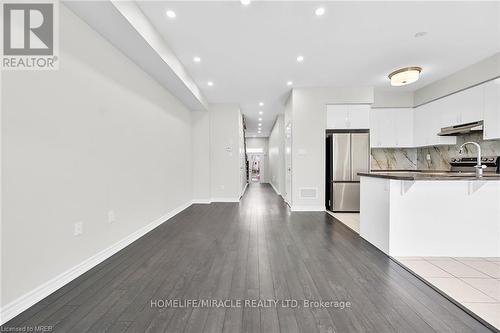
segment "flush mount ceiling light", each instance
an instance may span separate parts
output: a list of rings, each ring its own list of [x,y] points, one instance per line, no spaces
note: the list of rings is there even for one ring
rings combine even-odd
[[[303,56],[298,56],[296,60],[298,61],[296,62],[301,62],[305,59],[304,58]]]
[[[260,123],[257,125],[260,127],[263,125]]]
[[[265,104],[263,102],[259,102],[259,106],[263,106]]]
[[[262,115],[263,113],[263,111],[259,111],[259,115]]]
[[[262,118],[260,117],[257,119],[260,121],[262,121]]]
[[[324,15],[325,11],[326,10],[322,7],[320,7],[316,9],[315,12],[316,16],[320,16]]]
[[[193,61],[198,63],[201,62],[201,58],[197,56],[196,55],[193,59]]]
[[[251,0],[240,0],[241,4],[245,6],[248,6],[251,2]]]
[[[168,10],[167,9],[166,14],[167,17],[172,19],[176,17],[176,13],[172,10]]]
[[[287,86],[289,86],[293,85],[293,82],[291,81],[287,81],[286,85],[287,83]]]
[[[407,68],[402,68],[394,71],[388,75],[392,86],[402,86],[416,82],[419,79],[422,68],[420,67],[405,67]]]
[[[207,84],[209,86],[213,86],[214,85],[212,81],[208,81]]]

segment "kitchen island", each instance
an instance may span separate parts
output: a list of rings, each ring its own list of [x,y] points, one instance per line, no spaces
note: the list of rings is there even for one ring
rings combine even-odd
[[[360,235],[365,239],[390,256],[496,257],[500,257],[500,174],[486,173],[484,177],[478,178],[473,174],[464,174],[444,172],[373,172],[369,173],[358,173],[361,177],[360,204]]]

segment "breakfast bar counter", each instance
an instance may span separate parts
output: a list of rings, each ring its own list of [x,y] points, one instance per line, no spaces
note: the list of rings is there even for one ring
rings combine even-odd
[[[360,173],[361,184],[360,191],[360,235],[365,239],[390,256],[496,257],[500,257],[500,180],[499,174],[486,175],[480,179],[473,176],[457,177],[446,175],[426,175],[420,172],[405,172],[383,173],[374,172],[370,173]]]

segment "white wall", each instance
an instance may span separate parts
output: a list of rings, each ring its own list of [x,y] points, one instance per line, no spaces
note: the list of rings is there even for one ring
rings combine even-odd
[[[196,203],[205,203],[210,202],[211,193],[210,190],[210,167],[210,116],[209,112],[191,112],[192,120],[192,167],[193,201]]]
[[[17,71],[2,73],[2,235],[2,307],[14,300],[177,208],[186,206],[192,198],[191,141],[191,113],[173,96],[99,35],[63,6],[60,6],[60,69],[56,71]],[[73,236],[74,224],[77,220],[84,222],[83,235]],[[109,209],[116,213],[116,222],[111,224],[107,221]]]
[[[372,104],[372,108],[389,108],[389,107],[399,108],[414,107],[414,96],[413,92],[402,92],[396,91],[378,90],[374,90],[374,103]]]
[[[495,78],[500,77],[500,53],[498,53],[477,63],[469,66],[449,76],[428,85],[419,89],[414,92],[414,98],[415,106],[417,106],[450,94],[470,87],[490,80]]]
[[[268,148],[269,142],[268,138],[264,137],[260,137],[256,138],[246,137],[246,143],[247,153],[249,161],[251,161],[251,156],[255,154],[248,151],[249,147],[251,149],[259,149],[263,152],[260,154],[256,153],[255,155],[259,155],[262,156],[262,163],[263,177],[261,177],[261,183],[269,183],[269,172],[270,174],[269,165],[269,157]]]
[[[278,115],[275,122],[269,137],[268,144],[268,149],[269,181],[279,194],[284,194],[285,188],[285,167],[284,144],[284,115]]]
[[[320,211],[324,210],[325,184],[325,145],[326,111],[326,104],[373,104],[373,88],[302,88],[293,90],[292,124],[292,210]],[[301,188],[317,188],[317,198],[302,198],[300,194]]]
[[[241,177],[240,168],[241,164],[240,149],[239,121],[241,116],[239,106],[235,104],[214,104],[209,107],[210,117],[210,158],[211,164],[210,169],[211,199],[214,201],[238,201],[241,193]]]

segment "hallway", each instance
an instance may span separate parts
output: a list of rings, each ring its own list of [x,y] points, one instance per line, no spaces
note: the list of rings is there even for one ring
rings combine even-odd
[[[360,237],[325,213],[292,213],[268,184],[251,184],[240,203],[213,203],[208,205],[194,204],[167,222],[10,321],[3,327],[18,326],[53,325],[56,332],[238,332],[244,331],[263,332],[475,332],[488,331],[485,327],[395,263]],[[300,308],[276,306],[258,308],[242,307],[231,308],[155,307],[151,303],[171,299],[198,299],[233,300],[256,299],[298,300]],[[302,300],[316,300],[350,302],[350,307],[328,307],[304,308]]]

